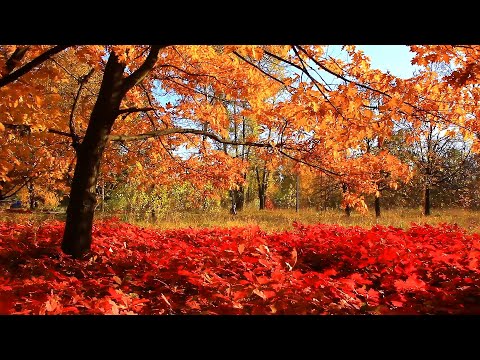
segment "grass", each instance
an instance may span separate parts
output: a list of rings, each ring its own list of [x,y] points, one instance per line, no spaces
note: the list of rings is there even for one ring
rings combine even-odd
[[[202,212],[196,213],[190,212],[172,213],[154,221],[129,217],[121,218],[125,221],[147,227],[167,229],[191,227],[198,228],[215,226],[226,227],[256,225],[267,231],[274,231],[289,230],[293,228],[292,223],[296,221],[307,224],[324,223],[346,226],[353,226],[357,225],[366,228],[370,228],[377,224],[405,228],[410,227],[411,223],[435,225],[441,223],[455,223],[472,233],[480,231],[480,213],[472,210],[458,209],[444,209],[434,210],[430,216],[424,216],[420,209],[400,209],[384,210],[381,217],[377,219],[373,213],[364,215],[354,212],[348,218],[343,211],[337,210],[317,211],[313,209],[301,209],[297,214],[295,210],[285,209],[265,210],[247,209],[234,216],[229,214],[226,210],[215,212]]]
[[[261,210],[249,208],[235,215],[230,215],[227,210],[198,212],[180,212],[168,214],[155,220],[148,218],[135,216],[131,214],[116,214],[120,219],[126,222],[150,228],[171,229],[180,228],[226,227],[256,225],[267,231],[292,230],[292,223],[296,221],[307,224],[324,223],[346,226],[353,226],[357,225],[366,228],[379,224],[403,228],[407,228],[413,223],[421,224],[425,223],[433,225],[441,223],[455,223],[464,228],[471,233],[475,232],[480,233],[480,212],[466,209],[433,209],[431,216],[424,216],[419,209],[399,209],[383,210],[381,218],[377,219],[372,212],[366,215],[353,212],[351,217],[347,217],[343,211],[337,210],[317,211],[313,209],[300,209],[299,213],[289,209]],[[39,225],[43,222],[55,218],[61,220],[65,220],[65,215],[41,214],[20,214],[0,212],[0,221],[25,221],[29,220]],[[97,212],[96,218],[113,216],[109,214]]]

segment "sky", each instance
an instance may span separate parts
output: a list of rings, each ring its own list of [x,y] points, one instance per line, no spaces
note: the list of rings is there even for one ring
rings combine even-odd
[[[370,57],[371,63],[371,67],[385,71],[389,70],[391,74],[403,78],[407,78],[412,76],[415,69],[419,68],[410,64],[414,54],[410,51],[409,46],[401,45],[357,45],[357,48],[363,51],[366,55]]]

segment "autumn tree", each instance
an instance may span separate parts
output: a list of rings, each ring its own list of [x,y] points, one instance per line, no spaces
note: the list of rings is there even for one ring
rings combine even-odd
[[[356,188],[372,190],[372,177],[362,170],[364,160],[373,164],[375,156],[351,158],[342,155],[356,148],[367,133],[386,138],[392,134],[393,120],[412,110],[412,105],[405,102],[411,85],[391,75],[370,68],[367,57],[352,46],[345,47],[348,60],[335,59],[327,55],[323,46],[151,46],[76,46],[70,48],[72,59],[71,63],[60,66],[53,61],[44,61],[39,71],[26,71],[14,80],[0,82],[5,113],[12,126],[36,126],[32,119],[15,116],[14,103],[20,93],[32,93],[43,101],[43,106],[35,105],[35,111],[56,116],[35,116],[41,131],[70,139],[76,158],[62,248],[65,253],[80,257],[90,249],[92,225],[96,203],[96,189],[100,172],[106,168],[127,167],[146,184],[156,178],[172,178],[180,167],[184,170],[181,174],[200,185],[204,175],[231,188],[244,181],[245,162],[216,148],[213,143],[271,149],[272,156],[281,156],[340,178],[349,183],[358,182]],[[35,88],[28,80],[46,78],[59,80],[70,77],[71,69],[85,67],[84,77],[93,69],[101,81],[97,89],[93,89],[91,101],[85,103],[85,118],[79,117],[74,129],[70,126],[70,116],[60,111],[62,100],[48,97],[45,87]],[[230,139],[228,130],[231,122],[224,106],[224,100],[243,105],[236,116],[253,119],[260,130],[258,134]],[[378,117],[369,109],[368,96],[380,93],[387,98]],[[278,74],[265,63],[283,64],[289,70]],[[329,74],[340,81],[334,88],[324,80],[321,74]],[[352,190],[347,203],[361,206],[362,202]],[[268,101],[282,90],[284,94],[277,102]],[[1,66],[6,68],[9,55],[2,58]],[[22,69],[28,59],[24,57],[17,68]],[[18,50],[14,46],[9,54]]]

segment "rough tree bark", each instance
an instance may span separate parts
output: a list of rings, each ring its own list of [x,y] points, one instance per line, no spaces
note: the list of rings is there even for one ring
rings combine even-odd
[[[296,212],[299,212],[299,176],[297,173],[296,178],[296,200],[295,204]]]
[[[347,204],[345,208],[345,213],[347,217],[350,217],[351,213],[351,207]],[[345,193],[348,191],[348,185],[346,183],[342,183],[342,192]]]
[[[264,166],[262,175],[260,177],[260,173],[257,166],[255,170],[256,172],[257,181],[258,185],[259,207],[260,211],[265,209],[266,201],[266,195],[268,184],[268,171],[266,167],[267,166]]]
[[[244,205],[244,198],[245,200],[244,191],[243,185],[238,187],[240,188],[232,191],[235,193],[235,199],[236,209],[237,211],[241,211],[243,209]]]
[[[237,214],[237,210],[236,208],[237,204],[236,197],[236,191],[234,190],[230,190],[231,204],[230,212],[232,215],[236,215]]]
[[[62,251],[78,259],[90,250],[92,238],[92,229],[96,199],[96,188],[102,156],[113,125],[119,113],[120,104],[127,91],[140,82],[154,66],[161,46],[152,46],[149,55],[143,64],[127,78],[122,77],[126,66],[121,63],[115,54],[111,52],[106,65],[98,97],[91,114],[85,136],[77,151],[77,159],[71,189],[64,234],[62,244]]]
[[[34,210],[35,208],[35,190],[34,183],[31,181],[30,180],[27,184],[27,188],[29,197],[29,208],[30,210]]]
[[[381,216],[380,198],[380,197],[376,195],[375,196],[375,201],[374,205],[375,209],[375,214],[377,218]]]
[[[430,189],[427,185],[425,188],[424,197],[424,214],[425,216],[429,216],[431,213],[431,208],[430,193]]]

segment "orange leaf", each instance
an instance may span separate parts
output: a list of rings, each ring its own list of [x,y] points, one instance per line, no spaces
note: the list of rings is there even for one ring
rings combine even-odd
[[[42,106],[43,102],[42,98],[38,96],[35,96],[35,101],[36,103],[39,107]]]
[[[238,250],[239,254],[242,254],[244,252],[245,246],[244,244],[239,244],[238,246]]]

